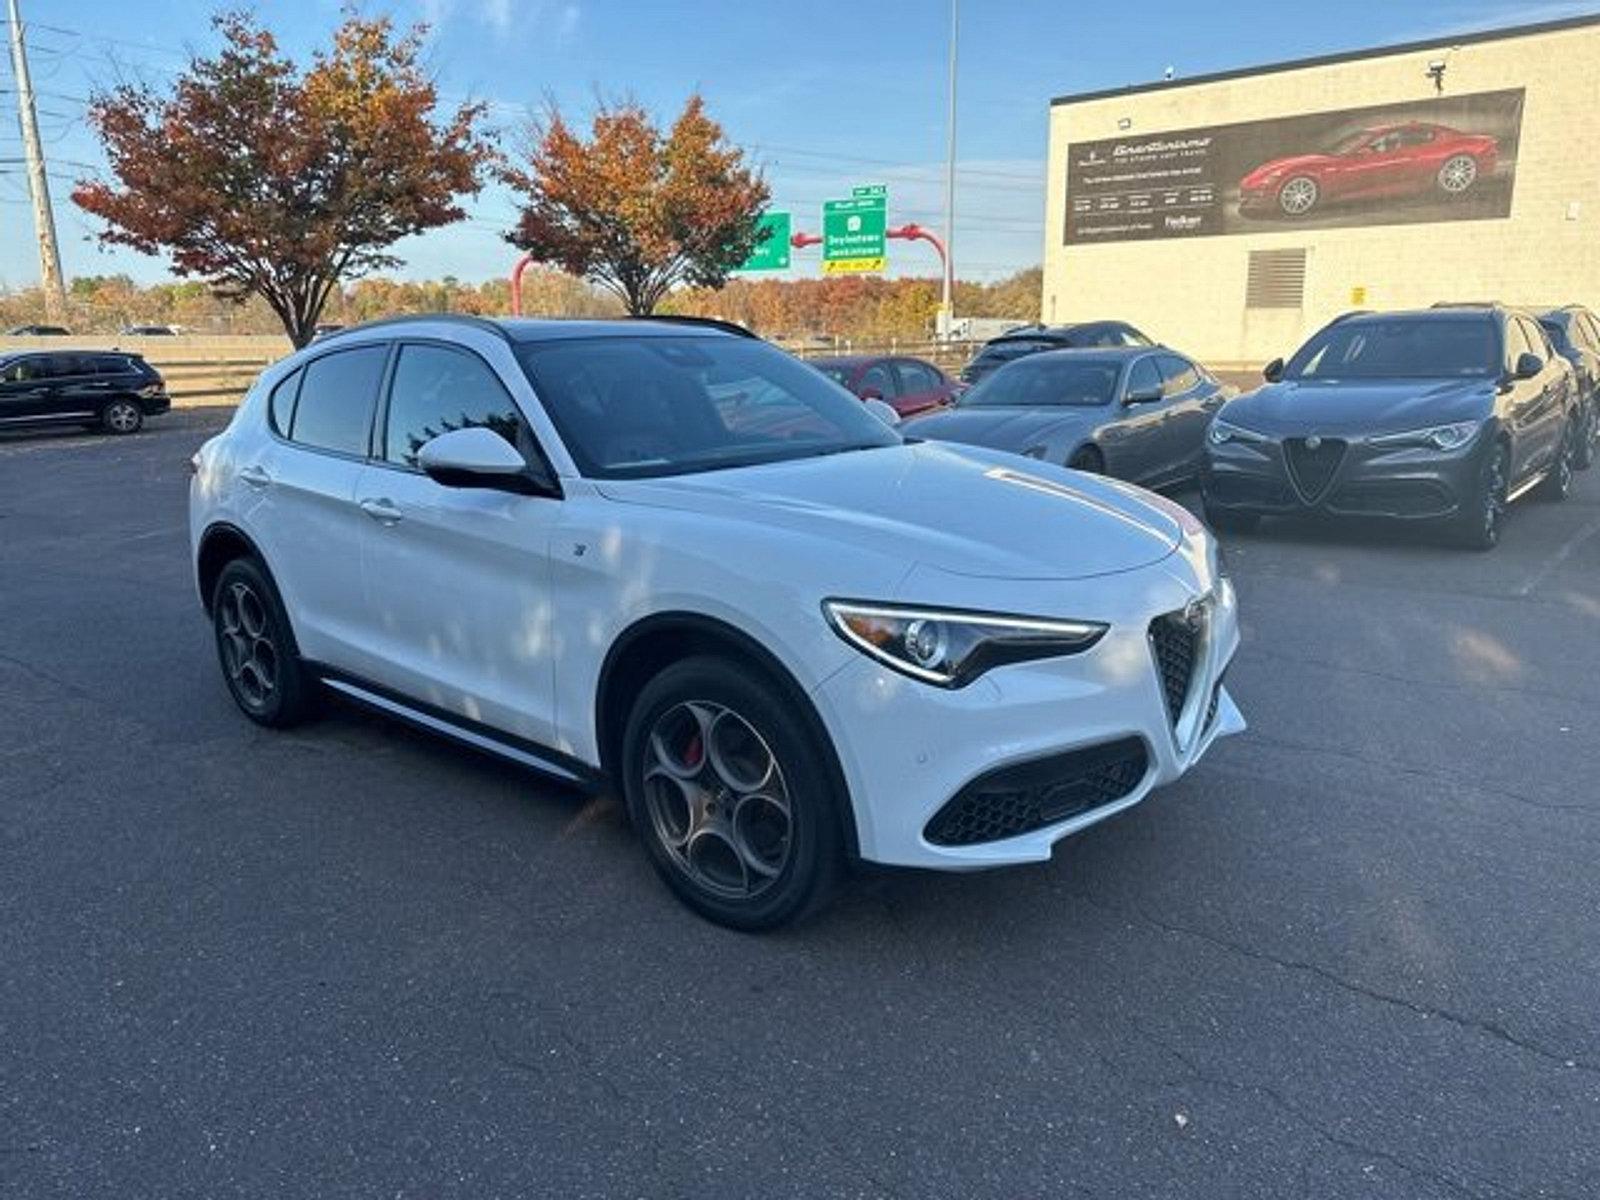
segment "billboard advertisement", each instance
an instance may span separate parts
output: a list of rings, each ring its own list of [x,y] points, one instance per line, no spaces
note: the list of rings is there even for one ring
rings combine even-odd
[[[1278,229],[1341,227],[1505,218],[1510,212],[1524,99],[1523,88],[1447,97],[1069,144],[1065,244],[1214,236]]]

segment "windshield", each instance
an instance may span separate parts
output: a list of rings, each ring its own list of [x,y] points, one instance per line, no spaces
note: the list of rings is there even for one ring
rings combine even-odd
[[[1491,376],[1499,374],[1499,355],[1493,320],[1487,316],[1367,319],[1342,323],[1321,332],[1297,352],[1284,371],[1285,379],[1441,378]]]
[[[517,355],[570,454],[584,476],[603,478],[656,477],[902,444],[901,437],[865,408],[859,399],[800,361],[758,340],[728,337],[674,337],[567,339],[523,344]]]
[[[1012,363],[982,381],[958,401],[959,408],[1012,407],[1096,407],[1110,403],[1114,396],[1121,368],[1119,363],[1102,359],[1082,359],[1070,354],[1047,354]]]
[[[1346,155],[1352,153],[1372,138],[1372,130],[1361,130],[1344,137],[1335,142],[1328,152],[1333,155]]]

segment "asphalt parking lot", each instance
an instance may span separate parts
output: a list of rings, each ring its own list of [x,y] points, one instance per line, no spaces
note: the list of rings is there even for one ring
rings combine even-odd
[[[778,936],[742,937],[697,921],[660,888],[613,807],[347,707],[291,735],[256,730],[228,701],[187,570],[185,458],[226,414],[179,412],[135,439],[54,435],[0,438],[0,1196],[16,1197],[443,1196],[745,1197],[1466,1197],[1600,1196],[1600,469],[1585,474],[1567,505],[1517,504],[1495,554],[1463,554],[1412,535],[1272,526],[1228,544],[1247,636],[1229,680],[1252,731],[1222,744],[1184,781],[1061,847],[1049,865],[978,876],[872,872],[817,921]]]

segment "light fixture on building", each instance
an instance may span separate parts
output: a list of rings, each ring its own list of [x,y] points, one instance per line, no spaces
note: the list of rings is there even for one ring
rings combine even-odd
[[[1435,84],[1436,92],[1442,94],[1444,87],[1444,78],[1448,64],[1445,59],[1436,59],[1429,62],[1426,74]]]
[[[1127,117],[1118,118],[1117,124],[1117,128],[1124,131],[1130,129],[1132,125],[1132,119]]]

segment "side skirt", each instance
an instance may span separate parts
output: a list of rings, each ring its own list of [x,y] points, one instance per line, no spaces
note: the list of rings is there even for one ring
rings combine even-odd
[[[364,705],[425,730],[513,762],[559,780],[592,792],[609,788],[610,781],[602,771],[571,756],[399,694],[374,683],[316,663],[305,664],[329,688]]]

